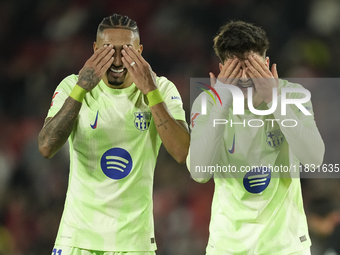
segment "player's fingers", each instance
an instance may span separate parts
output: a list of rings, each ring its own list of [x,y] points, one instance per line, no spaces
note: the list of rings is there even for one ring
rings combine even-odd
[[[230,66],[234,59],[232,59],[228,58],[227,61],[226,60],[224,64],[222,64],[222,68],[221,68],[219,76],[223,76],[222,75],[224,76],[229,66]]]
[[[99,54],[105,50],[105,48],[106,50],[108,45],[105,45],[101,47],[95,51],[89,59],[89,61],[95,61]]]
[[[137,68],[139,64],[140,65],[142,64],[134,57],[136,56],[132,56],[132,57],[124,50],[123,50],[121,51],[125,60],[125,64],[123,61],[125,67],[129,70],[129,68],[132,69]]]
[[[247,67],[253,71],[252,69],[256,69],[257,73],[261,75],[262,77],[262,73],[260,73],[262,70],[262,68],[259,63],[258,63],[253,55],[249,55],[247,60],[245,60],[245,63]]]
[[[99,60],[98,65],[101,69],[112,57],[113,59],[113,57],[115,50],[113,49],[111,49],[106,55],[105,54],[101,60]]]
[[[250,68],[247,67],[246,70],[247,73],[250,78],[251,78],[255,85],[255,88],[257,88],[259,84],[259,82],[257,76],[255,75],[254,74],[250,69]]]
[[[234,81],[238,74],[241,69],[242,65],[243,64],[239,61],[238,61],[236,66],[235,67],[232,71],[232,72],[227,79],[226,77],[223,82],[227,84],[232,84],[236,83]]]
[[[234,79],[235,78],[236,78],[238,74],[241,69],[240,69],[242,65],[243,64],[239,61],[236,66],[234,70],[232,72],[229,77]]]
[[[100,65],[101,67],[101,63],[106,56],[109,55],[110,55],[111,58],[115,51],[116,50],[114,50],[112,45],[110,44],[111,45],[107,45],[104,50],[98,53],[97,58],[92,62],[96,65]]]
[[[271,71],[274,78],[278,79],[277,65],[274,63],[272,66]]]
[[[121,58],[121,59],[125,67],[126,69],[127,67],[127,69],[130,74],[130,75],[134,76],[135,72],[135,70],[133,66],[132,67],[130,63],[132,62],[128,62],[126,58],[124,57]]]
[[[209,72],[210,79],[210,83],[212,87],[215,87],[216,81],[216,76],[211,72]]]
[[[114,53],[113,46],[111,45],[105,45],[99,49],[92,55],[93,59],[91,59],[92,62],[97,65],[108,53],[109,55],[112,49]]]
[[[242,70],[241,68],[236,76],[233,80],[231,84],[236,86],[238,82],[242,75]]]
[[[227,66],[228,60],[226,63],[223,67],[221,71],[221,75],[223,78],[227,78],[230,77],[231,74],[235,68],[238,63],[239,62],[237,58],[234,58],[229,65],[230,66]]]
[[[268,78],[266,77],[271,77],[271,74],[269,70],[266,66],[264,62],[259,57],[254,54],[255,55],[249,55],[247,60],[258,72],[261,76],[261,77]]]
[[[261,75],[257,77],[266,77],[266,74],[264,70],[263,71],[263,66],[258,62],[255,54],[253,55],[249,55],[247,60],[245,62],[247,66],[247,67],[251,68],[249,67],[255,68],[257,72],[256,75]]]
[[[254,65],[247,60],[245,60],[245,62],[248,72],[251,72],[251,74],[258,78],[262,78],[263,77],[262,75]]]
[[[111,58],[108,58],[106,62],[102,67],[100,70],[100,75],[101,73],[100,77],[101,76],[109,69],[112,64],[114,60],[114,57],[109,57]]]
[[[125,47],[124,48],[129,55],[133,58],[139,61],[138,62],[138,63],[142,63],[145,64],[146,62],[145,60],[141,55],[133,46],[130,45]],[[135,58],[133,57],[134,55],[135,57]]]
[[[139,58],[140,54],[134,50],[132,46],[130,44],[129,46],[125,45],[123,46],[125,53],[138,65],[136,66],[141,66],[144,62]]]

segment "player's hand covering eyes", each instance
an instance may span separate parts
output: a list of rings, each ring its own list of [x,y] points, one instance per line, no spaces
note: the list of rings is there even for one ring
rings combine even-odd
[[[278,81],[278,74],[276,64],[273,64],[271,70],[269,70],[269,66],[266,65],[259,57],[254,54],[249,54],[248,59],[244,61],[247,66],[246,71],[249,76],[252,80],[255,86],[257,92],[266,103],[270,103],[272,100],[272,87],[278,87],[279,82]]]
[[[222,107],[226,108],[227,109],[232,105],[233,99],[232,94],[230,90],[232,87],[230,86],[236,86],[238,82],[238,81],[242,74],[241,63],[237,58],[233,58],[235,59],[228,59],[223,65],[220,73],[216,81],[216,76],[211,72],[209,73],[210,77],[211,86],[215,88],[221,99],[222,103]]]

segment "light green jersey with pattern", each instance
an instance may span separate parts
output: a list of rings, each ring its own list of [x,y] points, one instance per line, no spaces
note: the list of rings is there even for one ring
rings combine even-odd
[[[148,105],[147,99],[134,84],[124,89],[111,89],[101,80],[98,85],[85,96],[75,125],[69,138],[70,152],[70,165],[69,182],[64,210],[56,240],[56,244],[77,247],[90,250],[111,251],[154,251],[156,247],[154,232],[152,195],[154,170],[161,142]],[[182,100],[174,84],[164,77],[157,77],[157,86],[173,118],[185,121],[185,115],[182,105]],[[77,82],[79,76],[71,75],[62,81],[56,89],[49,112],[47,117],[53,117],[59,110]]]
[[[311,245],[303,205],[299,175],[299,163],[310,164],[314,157],[311,153],[322,153],[323,143],[315,124],[311,102],[302,105],[312,114],[308,117],[294,105],[289,105],[286,117],[280,114],[281,106],[272,115],[256,115],[245,108],[245,115],[234,115],[231,107],[227,110],[215,105],[212,99],[208,97],[206,116],[201,113],[201,99],[203,92],[195,101],[192,107],[190,162],[190,172],[194,179],[201,177],[196,171],[205,171],[204,166],[210,165],[216,167],[209,169],[214,171],[215,190],[212,205],[209,242],[207,246],[207,254],[260,255],[289,254],[306,249]],[[303,88],[299,85],[280,80],[280,88]],[[304,97],[300,93],[289,93],[287,98],[295,98]],[[256,110],[267,110],[272,105],[263,103]],[[290,172],[279,170],[281,166],[292,167]],[[220,124],[213,127],[213,119],[220,119]],[[280,96],[278,102],[279,106],[281,102]],[[291,119],[289,121],[281,122],[286,119]]]

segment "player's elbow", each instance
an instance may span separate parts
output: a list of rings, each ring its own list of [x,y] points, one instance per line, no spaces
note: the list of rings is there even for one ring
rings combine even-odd
[[[39,145],[39,151],[41,155],[45,158],[49,159],[53,157],[54,153],[52,152],[51,148],[47,148],[49,147],[43,145]]]
[[[185,164],[186,162],[186,156],[188,155],[178,155],[174,157],[177,162],[177,163],[181,164]]]
[[[173,158],[180,164],[184,164],[186,163],[186,159],[188,154],[188,149],[182,149],[180,150],[175,151],[177,152],[172,153]]]
[[[181,164],[185,164],[185,159],[187,158],[180,156],[178,157],[174,157],[177,162],[177,163]]]
[[[312,160],[314,165],[318,166],[322,164],[324,159],[325,149],[325,148],[323,141],[321,146],[320,144],[319,150],[315,153],[314,154],[312,158],[310,159]]]
[[[40,155],[41,154],[43,157],[48,159],[53,157],[54,154],[53,151],[52,147],[46,142],[46,140],[41,137],[39,133],[38,141]]]
[[[210,176],[209,178],[198,178],[192,177],[194,180],[195,181],[199,183],[203,183],[201,184],[208,182],[210,180]]]
[[[308,159],[306,159],[302,161],[304,165],[312,165],[319,166],[323,163],[325,151],[325,147],[323,141],[317,146],[317,149],[314,148],[314,149],[310,151],[307,155],[308,155]]]
[[[315,159],[312,161],[314,161],[313,164],[317,166],[319,166],[323,163],[324,155],[325,154],[319,154],[321,155],[316,155]]]
[[[323,141],[321,137],[320,137],[319,141],[318,150],[315,150],[314,148],[314,162],[315,160],[314,164],[317,165],[321,165],[323,162],[325,151],[325,146]]]
[[[191,178],[195,181],[199,183],[205,183],[209,181],[212,177],[214,175],[210,172],[203,172],[197,171],[193,169],[190,169],[190,166],[188,166],[189,171],[191,175]]]

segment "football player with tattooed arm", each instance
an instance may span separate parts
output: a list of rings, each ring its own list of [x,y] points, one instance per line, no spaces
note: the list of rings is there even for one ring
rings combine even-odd
[[[322,164],[325,147],[315,122],[311,103],[308,99],[301,106],[306,109],[303,113],[296,104],[287,104],[286,115],[281,115],[282,91],[297,89],[307,91],[300,85],[279,79],[276,64],[270,65],[266,52],[269,46],[265,30],[252,24],[240,21],[231,21],[220,28],[218,35],[214,39],[214,49],[221,62],[219,66],[220,72],[217,78],[210,72],[210,79],[213,87],[209,93],[216,95],[215,102],[213,97],[203,96],[206,92],[201,93],[195,100],[192,107],[190,156],[186,160],[192,177],[197,181],[203,183],[214,177],[215,189],[212,203],[209,240],[205,254],[212,255],[219,254],[246,255],[284,255],[288,254],[301,255],[310,254],[310,239],[303,205],[299,175],[300,163],[304,165]],[[244,102],[243,114],[234,114],[236,98],[232,96],[236,90],[240,93],[239,101]],[[292,100],[301,100],[305,97],[304,93],[293,92],[286,95]],[[272,109],[274,97],[277,103],[277,109],[269,114],[263,115],[252,113]],[[279,170],[275,172],[274,169],[288,169],[295,166],[296,173]],[[252,107],[248,107],[248,100],[252,101]],[[206,107],[206,115],[202,107]]]
[[[156,244],[154,233],[152,193],[154,172],[157,157],[161,143],[177,162],[184,163],[188,152],[190,139],[180,96],[174,84],[164,77],[156,77],[147,61],[141,55],[143,47],[140,43],[139,31],[136,22],[125,16],[115,14],[102,20],[98,27],[96,41],[93,46],[94,52],[77,75],[71,75],[65,78],[56,89],[45,123],[39,135],[39,150],[46,159],[54,156],[68,139],[70,147],[70,167],[69,182],[64,209],[52,255],[121,255],[144,255],[155,254]]]

